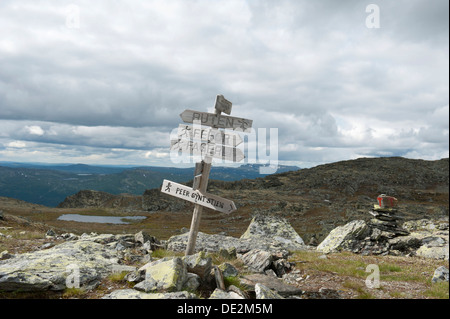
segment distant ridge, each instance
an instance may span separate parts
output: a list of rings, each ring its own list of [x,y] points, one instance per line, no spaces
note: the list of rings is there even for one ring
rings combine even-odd
[[[15,198],[29,202],[53,207],[57,205],[69,196],[86,189],[111,193],[115,195],[125,193],[136,195],[142,195],[148,189],[158,187],[166,177],[177,182],[186,182],[193,178],[193,168],[182,168],[147,166],[141,167],[109,166],[97,166],[82,164],[56,164],[34,163],[0,162],[0,196]],[[260,164],[248,164],[235,168],[217,167],[210,177],[218,180],[233,181],[245,178],[254,178],[262,176],[259,172]],[[294,166],[280,166],[278,171],[282,172],[300,169]]]

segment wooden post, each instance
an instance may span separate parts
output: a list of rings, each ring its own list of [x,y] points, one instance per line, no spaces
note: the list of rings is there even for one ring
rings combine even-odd
[[[202,213],[204,207],[198,204],[195,204],[189,235],[188,241],[185,254],[186,256],[191,255],[194,253],[196,241]],[[206,156],[203,166],[202,175],[200,181],[199,190],[202,192],[206,192],[210,172],[211,168],[211,163],[212,159],[207,157]]]
[[[191,255],[195,252],[195,246],[202,214],[203,210],[203,206],[199,205],[200,204],[195,204],[189,235],[188,241],[185,253],[186,256]],[[203,170],[202,170],[199,188],[199,192],[206,192],[212,163],[212,156],[206,156],[202,166],[203,166]],[[215,114],[220,116],[221,111],[215,108]]]

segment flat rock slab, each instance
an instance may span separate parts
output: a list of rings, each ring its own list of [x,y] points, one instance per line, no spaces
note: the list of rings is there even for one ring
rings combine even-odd
[[[101,244],[90,241],[70,241],[53,247],[49,249],[34,252],[15,255],[14,257],[6,260],[0,261],[0,290],[7,291],[11,291],[22,290],[20,291],[64,290],[69,285],[73,287],[79,286],[89,289],[96,287],[100,281],[112,272],[115,266],[118,266],[118,259],[115,251],[107,248]]]
[[[277,243],[285,245],[287,249],[295,249],[305,244],[303,240],[286,219],[276,216],[262,214],[254,217],[246,231],[241,237],[241,239],[264,239],[270,238]]]
[[[445,260],[449,260],[449,245],[447,244],[444,246],[436,246],[438,247],[433,246],[423,245],[416,251],[416,255],[419,256],[432,259]]]
[[[198,232],[195,249],[196,252],[202,251],[211,252],[218,252],[222,249],[230,249],[235,248],[237,253],[245,253],[253,249],[259,249],[274,252],[285,249],[297,251],[304,250],[311,250],[313,247],[303,244],[290,242],[288,243],[284,240],[277,238],[265,237],[267,238],[238,238],[215,234],[209,234]],[[188,233],[173,236],[167,240],[167,249],[175,251],[185,251],[188,240]]]
[[[317,250],[325,253],[336,252],[342,250],[352,250],[351,248],[354,243],[357,243],[361,240],[370,235],[371,230],[365,221],[361,220],[355,220],[350,222],[345,225],[337,227],[331,231],[327,237],[318,245]]]
[[[254,272],[259,272],[263,273],[266,269],[268,269],[271,264],[273,260],[273,255],[269,252],[257,249],[253,249],[240,257],[240,258],[249,269]]]
[[[283,249],[288,250],[304,250],[312,248],[307,246],[299,235],[289,223],[287,220],[278,216],[261,215],[253,218],[246,232],[239,238],[215,234],[209,234],[198,232],[195,248],[196,251],[219,252],[220,250],[235,249],[237,253],[245,253],[253,249],[259,249],[269,251],[278,251]],[[167,241],[167,249],[175,251],[185,251],[189,233],[173,236]]]
[[[240,279],[242,284],[249,286],[252,290],[258,284],[262,285],[268,288],[276,291],[279,295],[284,296],[300,295],[304,292],[299,288],[285,283],[281,280],[275,277],[262,274],[249,274],[251,275],[242,276]]]
[[[144,265],[146,274],[145,276],[145,280],[137,284],[134,288],[146,292],[171,292],[180,291],[184,283],[188,280],[186,266],[180,257],[176,257],[174,258],[163,259]]]
[[[186,291],[173,292],[169,293],[147,293],[135,290],[136,289],[122,289],[120,290],[116,290],[105,296],[101,299],[199,299],[195,294],[190,293]]]
[[[282,296],[275,291],[259,283],[258,282],[255,286],[256,299],[284,299]]]
[[[233,237],[214,234],[207,234],[202,232],[198,232],[197,236],[196,241],[195,251],[202,251],[213,252],[218,251],[222,248],[228,249],[229,248],[236,247],[240,244],[238,238]],[[169,238],[167,242],[167,249],[175,251],[185,251],[187,245],[189,233],[185,233],[180,235],[176,235]]]

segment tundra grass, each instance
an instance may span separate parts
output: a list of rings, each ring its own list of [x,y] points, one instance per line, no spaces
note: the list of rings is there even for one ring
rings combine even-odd
[[[448,269],[448,261],[444,261],[415,257],[414,258],[401,256],[362,256],[348,252],[344,252],[326,255],[316,251],[301,251],[295,252],[290,256],[290,261],[297,263],[295,268],[307,273],[314,271],[333,274],[339,276],[346,276],[350,278],[358,279],[358,281],[346,280],[342,285],[343,288],[351,289],[357,293],[359,298],[373,298],[373,295],[365,289],[364,280],[373,273],[373,268],[368,267],[369,265],[376,266],[379,270],[381,290],[385,289],[391,283],[409,283],[409,284],[422,287],[421,297],[426,298],[449,299],[449,286],[448,282],[440,283],[430,283],[434,273],[434,270],[440,266],[446,266]],[[393,298],[409,298],[408,292],[402,291],[396,291],[394,287],[393,290],[386,292]]]
[[[447,282],[440,282],[431,284],[430,283],[430,287],[424,293],[424,295],[431,298],[440,299],[449,299],[449,283]]]

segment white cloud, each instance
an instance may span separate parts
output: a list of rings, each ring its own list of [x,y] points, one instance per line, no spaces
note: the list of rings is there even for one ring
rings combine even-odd
[[[14,148],[25,148],[27,146],[25,142],[21,141],[14,141],[7,143],[7,147]]]
[[[168,150],[161,149],[163,150],[155,151],[157,150],[151,151],[146,152],[144,156],[148,159],[149,158],[154,158],[156,157],[157,159],[164,158],[169,158],[169,152],[166,151]]]
[[[39,126],[33,125],[35,126],[27,126],[25,127],[29,134],[41,136],[44,135],[44,130]]]

